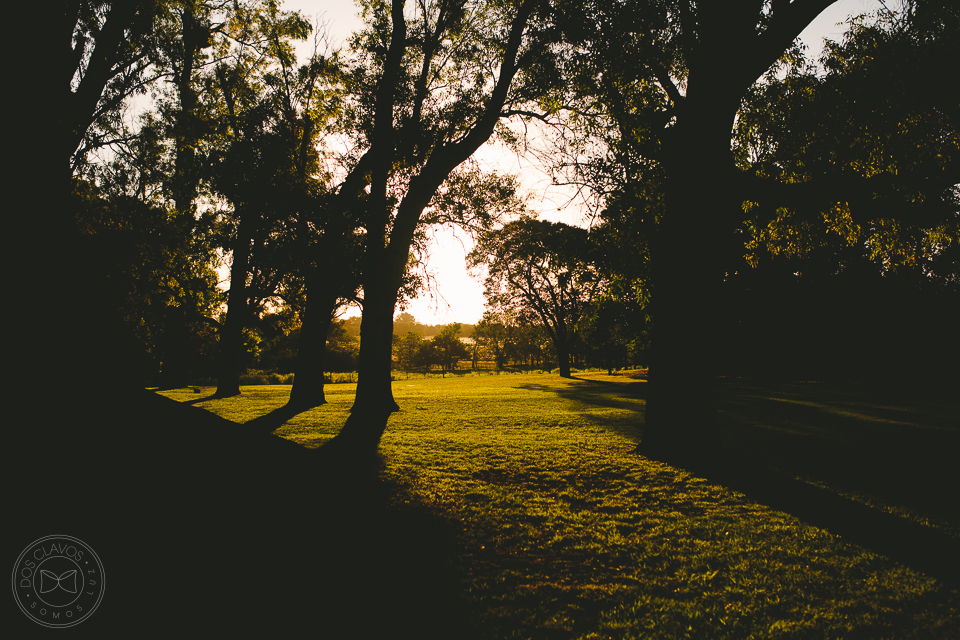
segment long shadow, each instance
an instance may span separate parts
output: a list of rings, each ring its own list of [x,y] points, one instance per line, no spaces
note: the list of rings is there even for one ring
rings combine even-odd
[[[727,382],[720,387],[720,439],[709,458],[686,465],[695,473],[748,495],[751,499],[792,514],[805,521],[941,580],[952,588],[960,587],[960,540],[938,529],[867,504],[865,500],[908,509],[921,516],[931,516],[955,528],[960,524],[957,501],[949,496],[960,482],[955,456],[960,449],[960,432],[952,410],[937,405],[889,400],[855,387]],[[843,495],[860,494],[860,502]]]
[[[645,401],[647,388],[645,383],[589,380],[573,377],[575,382],[561,386],[532,383],[517,385],[516,388],[548,394],[555,394],[576,404],[586,407],[595,407],[638,412],[637,416],[642,420],[640,401]],[[639,442],[641,434],[640,424],[625,425],[623,419],[609,419],[601,415],[587,413],[587,419],[609,430]]]
[[[794,515],[803,520],[937,578],[954,588],[960,587],[960,540],[940,530],[846,497],[842,493],[865,495],[883,504],[907,508],[914,513],[933,517],[960,531],[960,501],[956,500],[955,487],[960,486],[960,466],[955,463],[960,447],[960,406],[911,398],[895,399],[853,387],[723,382],[719,393],[719,440],[706,459],[693,460],[682,453],[655,457],[747,495],[750,499]],[[644,397],[646,385],[586,384],[580,382],[562,387],[527,385],[530,390],[556,393],[565,398],[592,407],[638,408],[630,399]],[[640,415],[632,435],[639,441],[643,419]]]
[[[258,433],[272,433],[288,421],[297,415],[313,407],[297,407],[287,404],[273,410],[268,413],[248,421],[244,423],[244,427]]]
[[[882,503],[904,507],[946,522],[960,532],[960,501],[944,499],[950,487],[960,486],[960,468],[954,461],[960,448],[960,406],[873,396],[870,389],[842,388],[819,385],[760,385],[738,382],[722,385],[720,397],[721,437],[731,455],[752,460],[790,476],[800,476],[824,483],[842,492],[864,494]]]
[[[183,402],[181,404],[192,406],[203,402],[211,400],[220,399],[221,397],[216,395],[216,392],[206,396],[196,398],[192,400]]]
[[[88,542],[102,559],[109,583],[102,605],[81,627],[92,637],[122,637],[143,624],[172,636],[188,627],[194,635],[233,635],[237,637],[434,638],[470,637],[469,611],[458,596],[462,589],[452,560],[456,555],[455,531],[444,521],[403,494],[405,488],[384,483],[375,457],[361,464],[344,450],[322,454],[260,431],[242,428],[207,412],[149,393],[122,405],[76,404],[51,417],[36,415],[32,429],[6,438],[21,455],[6,472],[32,481],[17,484],[6,505],[17,515],[13,530],[20,548],[43,536],[64,533]],[[15,611],[8,617],[15,637],[30,637],[44,629]]]
[[[771,469],[761,460],[744,456],[738,457],[719,452],[723,462],[701,462],[685,465],[693,473],[745,494],[752,500],[791,514],[808,523],[825,529],[851,543],[860,545],[938,579],[953,588],[960,588],[960,541],[941,531],[844,497],[828,489],[809,484]]]

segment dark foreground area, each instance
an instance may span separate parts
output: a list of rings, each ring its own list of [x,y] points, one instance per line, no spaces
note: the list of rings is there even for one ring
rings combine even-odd
[[[269,433],[273,429],[246,428],[201,409],[148,393],[125,403],[105,396],[37,412],[13,429],[6,486],[12,525],[4,528],[10,565],[29,541],[59,532],[90,543],[104,563],[108,593],[94,616],[65,632],[74,637],[128,637],[143,634],[277,636],[307,634],[328,638],[438,638],[505,637],[514,626],[533,638],[578,637],[603,622],[606,636],[618,637],[631,628],[593,614],[554,628],[535,621],[545,599],[579,606],[600,563],[648,563],[614,540],[627,535],[630,522],[620,522],[597,552],[590,541],[548,540],[564,521],[624,508],[604,505],[604,491],[622,485],[621,497],[665,518],[657,527],[690,526],[676,541],[633,516],[640,541],[668,539],[650,571],[664,577],[661,597],[687,607],[672,589],[689,586],[682,558],[731,525],[697,520],[715,498],[708,486],[660,464],[632,478],[604,465],[609,437],[635,442],[633,407],[642,402],[643,385],[603,380],[530,380],[502,386],[518,394],[507,409],[502,404],[459,443],[429,430],[463,415],[456,393],[430,411],[401,411],[385,448],[408,476],[433,488],[415,491],[384,472],[385,458],[345,458],[328,447],[309,449]],[[716,463],[690,472],[787,514],[784,532],[796,518],[942,581],[945,586],[910,600],[910,610],[891,611],[858,627],[861,637],[898,637],[898,623],[913,637],[950,637],[957,629],[958,505],[953,496],[960,431],[953,405],[928,398],[890,400],[890,393],[822,385],[777,385],[727,381],[721,399],[722,436]],[[557,458],[557,475],[535,464],[536,453],[515,469],[499,454],[551,445],[536,439],[546,434],[572,434],[571,442],[558,441],[569,458]],[[45,637],[53,632],[29,621],[7,597],[4,618],[14,637]],[[539,421],[531,434],[512,441],[497,440],[528,419],[516,408],[526,401]],[[626,582],[590,596],[605,606],[630,605]],[[484,583],[468,598],[463,585],[503,574],[504,586]],[[811,628],[783,628],[770,637],[812,637]],[[711,622],[703,622],[701,637],[733,637]],[[443,498],[440,487],[450,488],[460,474],[464,484],[459,498]],[[508,522],[512,531],[483,531],[495,522]],[[515,515],[492,514],[513,500]],[[624,608],[624,625],[644,624]],[[458,517],[477,521],[465,536]],[[748,505],[743,517],[768,518]],[[560,506],[540,508],[545,495]],[[742,540],[761,535],[747,526]],[[710,606],[692,599],[693,612]],[[563,573],[579,584],[563,587]],[[482,403],[470,403],[472,413],[484,411]]]
[[[397,510],[388,506],[388,495],[397,489],[378,481],[376,465],[321,463],[317,454],[273,435],[237,434],[234,423],[147,393],[127,406],[100,407],[95,417],[80,414],[67,428],[19,440],[14,464],[8,467],[8,520],[5,548],[11,564],[30,541],[56,533],[80,538],[96,551],[105,567],[106,595],[95,613],[79,625],[59,632],[75,637],[200,636],[287,637],[302,633],[331,638],[391,638],[403,630],[423,638],[471,637],[458,603],[456,581],[446,560],[454,542],[442,524],[416,509]],[[10,597],[5,599],[4,626],[15,637],[45,637],[53,632],[26,618]]]

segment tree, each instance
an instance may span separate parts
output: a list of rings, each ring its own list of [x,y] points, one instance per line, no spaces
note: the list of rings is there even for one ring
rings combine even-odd
[[[503,370],[506,365],[511,343],[511,332],[509,326],[504,322],[504,318],[499,317],[494,311],[487,309],[475,328],[474,333],[475,346],[481,347],[489,351],[495,362],[497,370]],[[474,356],[474,365],[476,368],[476,356]]]
[[[740,170],[784,186],[754,190],[745,208],[746,263],[730,267],[723,299],[740,301],[722,315],[737,319],[729,343],[741,346],[724,359],[743,371],[755,368],[766,374],[879,381],[884,371],[936,369],[942,358],[952,358],[949,318],[957,313],[958,277],[955,258],[960,236],[960,138],[957,128],[960,106],[935,76],[938,61],[959,55],[960,15],[954,7],[926,1],[897,14],[888,12],[851,20],[842,42],[827,43],[820,70],[796,65],[752,88],[738,118],[733,147]],[[762,340],[790,358],[771,358],[751,347]],[[945,348],[917,350],[913,345],[918,335]],[[833,319],[830,328],[811,319],[827,315]],[[851,357],[851,334],[856,334],[856,357]],[[916,93],[914,86],[930,84],[930,90]],[[795,189],[784,198],[785,182]]]
[[[98,126],[115,117],[127,98],[137,93],[143,93],[151,79],[148,75],[150,49],[158,3],[149,1],[113,2],[97,0],[63,3],[57,17],[59,34],[64,53],[60,58],[56,76],[65,82],[57,88],[56,117],[49,125],[59,145],[49,153],[61,169],[56,174],[64,177],[71,174],[75,165],[82,163],[85,151],[95,145],[90,138]]]
[[[409,371],[419,365],[421,361],[421,352],[425,342],[421,336],[417,333],[410,331],[397,339],[396,351],[399,369]]]
[[[363,4],[369,28],[353,41],[359,59],[352,76],[356,106],[352,129],[358,133],[364,152],[338,191],[344,207],[361,207],[366,241],[363,272],[364,305],[356,408],[373,411],[397,410],[389,383],[393,316],[412,246],[423,215],[452,173],[492,136],[500,119],[518,114],[517,107],[527,103],[549,79],[549,50],[541,45],[544,35],[539,25],[544,2],[533,0],[512,4],[458,0],[418,3],[412,21],[405,16],[403,0]]]
[[[31,214],[19,216],[9,236],[23,239],[21,250],[28,259],[16,260],[14,273],[20,282],[56,282],[59,294],[55,299],[47,294],[32,295],[26,306],[35,309],[37,341],[26,341],[44,345],[42,354],[15,353],[13,360],[35,366],[37,375],[24,375],[25,379],[59,378],[69,363],[86,362],[91,370],[108,371],[132,364],[128,358],[131,345],[123,340],[130,332],[100,296],[100,274],[92,256],[84,252],[72,181],[74,167],[84,155],[83,143],[102,119],[115,117],[125,98],[143,89],[147,80],[146,43],[152,28],[155,2],[109,2],[87,1],[57,4],[51,17],[56,40],[48,58],[50,65],[41,77],[31,73],[28,86],[36,89],[31,99],[22,101],[20,120],[23,130],[38,136],[25,147],[35,150],[19,162],[24,174],[11,179],[14,184],[37,184],[38,175],[43,181],[43,191],[23,189],[30,197],[15,208]],[[41,215],[34,214],[38,194],[43,203]],[[38,260],[36,256],[57,256],[52,260]],[[138,381],[133,377],[123,382],[134,386]]]
[[[230,16],[226,0],[172,0],[158,5],[149,55],[157,82],[152,83],[153,108],[139,116],[139,130],[127,131],[125,121],[120,121],[121,130],[113,132],[114,141],[109,145],[115,160],[105,166],[90,165],[90,172],[100,184],[114,183],[116,188],[135,183],[137,197],[163,203],[169,212],[167,243],[175,243],[168,268],[169,283],[163,288],[173,296],[165,308],[161,342],[158,346],[162,362],[160,387],[171,388],[186,385],[189,373],[196,373],[197,337],[216,326],[210,308],[197,303],[211,296],[208,275],[215,260],[214,214],[197,208],[198,199],[210,191],[205,188],[204,151],[215,143],[218,133],[208,94],[210,87],[203,83],[204,72],[211,62],[208,53]],[[104,144],[110,140],[102,132],[98,142]]]
[[[137,370],[125,371],[124,376],[142,383],[163,381],[174,366],[184,375],[205,373],[202,352],[209,350],[210,335],[203,324],[190,322],[188,336],[182,336],[171,330],[170,316],[179,313],[182,321],[191,320],[201,313],[210,313],[217,304],[216,275],[211,269],[197,269],[185,283],[180,268],[184,262],[180,239],[169,211],[162,206],[153,205],[133,196],[105,191],[85,181],[76,180],[72,204],[77,214],[79,230],[78,245],[90,258],[91,277],[102,283],[99,288],[100,301],[117,316],[137,345],[136,353],[143,354]],[[184,347],[189,347],[189,356],[179,357]],[[189,314],[184,312],[184,307],[192,307]]]
[[[459,360],[469,357],[470,353],[467,347],[457,336],[462,326],[458,323],[454,323],[443,328],[439,334],[428,341],[424,341],[422,347],[424,353],[422,357],[426,364],[439,364],[443,372],[452,371]]]
[[[318,88],[315,82],[323,70],[322,61],[315,58],[297,73],[292,71],[294,57],[291,40],[308,38],[312,26],[297,13],[280,12],[275,2],[238,10],[228,29],[234,44],[224,40],[214,75],[229,142],[213,161],[213,188],[232,203],[231,231],[227,246],[232,256],[230,283],[226,315],[220,331],[220,358],[217,395],[238,395],[243,332],[267,301],[277,296],[285,280],[300,267],[306,288],[315,280],[309,262],[311,226],[318,227],[317,209],[323,209],[323,199],[309,189],[316,172],[317,111],[310,108]],[[333,313],[308,296],[303,310],[301,340],[306,347],[314,347],[314,336],[325,337]],[[302,366],[301,385],[311,386],[313,369]],[[320,359],[319,388],[322,403],[322,360],[323,344],[309,360]],[[315,316],[328,318],[319,331],[314,330]],[[302,260],[294,260],[295,247],[300,250]]]
[[[557,353],[560,375],[570,377],[570,349],[576,333],[577,325],[588,306],[602,290],[603,281],[592,264],[591,243],[588,232],[581,228],[529,218],[522,218],[504,225],[501,229],[485,234],[469,257],[471,268],[486,267],[485,292],[488,306],[538,319],[549,334]]]
[[[828,43],[822,60],[826,73],[794,66],[782,77],[769,78],[748,93],[735,130],[734,149],[739,167],[750,175],[809,187],[785,199],[782,188],[757,189],[748,205],[748,260],[755,264],[763,254],[804,265],[793,270],[811,270],[815,261],[824,261],[818,269],[840,271],[844,262],[865,259],[876,263],[876,271],[890,276],[916,269],[921,279],[943,282],[945,274],[936,265],[945,255],[944,248],[957,242],[960,219],[956,185],[960,179],[960,138],[957,128],[960,106],[935,75],[938,61],[959,55],[960,15],[954,7],[925,2],[905,14],[882,13],[870,22],[863,17],[852,21],[842,43]],[[919,93],[912,91],[917,82],[930,83],[930,90]]]
[[[731,256],[742,250],[743,201],[770,197],[783,205],[804,197],[828,206],[851,192],[863,193],[863,180],[833,180],[831,189],[819,190],[816,180],[801,184],[761,179],[738,168],[732,148],[733,130],[744,99],[758,80],[771,77],[782,63],[797,58],[796,37],[831,1],[827,0],[730,4],[668,1],[639,4],[604,0],[566,8],[567,32],[576,52],[570,65],[578,70],[573,84],[589,109],[603,113],[601,120],[612,124],[614,160],[652,196],[638,213],[648,219],[651,262],[650,278],[652,333],[649,397],[642,449],[654,455],[699,457],[709,455],[715,412],[714,390],[719,327],[703,320],[721,305],[720,291]]]

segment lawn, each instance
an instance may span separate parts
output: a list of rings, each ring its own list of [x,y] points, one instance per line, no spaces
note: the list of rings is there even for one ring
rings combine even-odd
[[[690,472],[633,454],[643,423],[645,381],[584,373],[569,381],[547,374],[402,379],[394,383],[394,395],[403,410],[392,415],[381,443],[382,477],[396,509],[425,509],[452,526],[457,541],[454,556],[461,594],[479,638],[960,638],[960,592],[907,566]],[[717,454],[761,462],[767,470],[948,538],[960,548],[956,499],[945,499],[941,492],[960,479],[953,460],[959,433],[956,404],[867,395],[860,390],[810,385],[772,385],[730,381],[721,388],[722,444]],[[239,398],[211,399],[213,389],[168,391],[164,396],[193,404],[239,424],[270,424],[269,415],[285,403],[289,386],[246,386]],[[291,417],[273,432],[308,448],[317,448],[337,433],[346,419],[356,385],[328,385],[326,405]]]

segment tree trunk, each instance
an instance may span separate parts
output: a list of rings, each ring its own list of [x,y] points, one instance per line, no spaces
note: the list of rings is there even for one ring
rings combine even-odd
[[[698,460],[707,454],[715,437],[715,385],[717,337],[710,315],[718,309],[717,300],[723,276],[722,251],[724,220],[728,218],[735,203],[728,187],[733,168],[729,145],[732,119],[717,121],[716,114],[711,117],[692,117],[673,128],[664,164],[667,173],[666,209],[657,225],[653,240],[651,356],[646,421],[641,449],[647,455],[676,460]]]
[[[218,371],[216,396],[221,397],[240,395],[240,373],[243,351],[243,330],[247,319],[248,307],[246,280],[250,256],[250,242],[249,223],[245,223],[241,217],[231,271],[226,318],[219,335]]]
[[[393,397],[391,375],[392,355],[393,317],[399,287],[399,283],[373,281],[378,275],[391,281],[396,280],[391,274],[374,274],[364,286],[364,307],[361,321],[358,375],[358,386],[352,411],[390,412],[400,410]]]
[[[227,319],[221,330],[219,342],[218,369],[216,397],[228,397],[240,394],[240,374],[243,344],[243,324],[239,317],[241,310],[238,305],[229,304]]]
[[[571,375],[570,355],[568,346],[563,340],[558,340],[556,344],[559,372],[560,376],[564,378],[570,378],[572,374]]]
[[[188,346],[190,337],[183,306],[167,307],[164,320],[164,329],[161,338],[161,351],[162,365],[158,386],[162,389],[173,389],[186,386],[188,382],[188,365],[189,355]]]
[[[323,282],[322,274],[312,270],[307,279],[306,296],[306,303],[301,326],[294,381],[289,400],[288,406],[305,409],[321,405],[326,403],[324,391],[324,367],[326,347],[326,339],[333,319],[337,301],[335,288]]]

